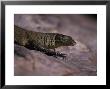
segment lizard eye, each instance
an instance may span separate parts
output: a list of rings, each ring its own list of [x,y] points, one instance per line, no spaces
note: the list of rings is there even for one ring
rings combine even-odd
[[[66,36],[62,38],[65,40],[68,40],[70,38]]]
[[[69,39],[69,37],[67,36],[63,36],[62,39],[64,41],[68,41]]]

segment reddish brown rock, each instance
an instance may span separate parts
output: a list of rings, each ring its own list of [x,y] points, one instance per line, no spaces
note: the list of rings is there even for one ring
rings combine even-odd
[[[50,75],[54,76],[65,75],[73,74],[74,75],[78,75],[76,74],[80,71],[75,67],[72,67],[72,68],[68,66],[66,66],[58,61],[55,59],[57,58],[49,57],[46,55],[39,52],[31,51],[31,53],[27,55],[26,53],[25,57],[19,57],[15,56],[15,67],[14,71],[15,69],[15,73],[16,77],[18,74],[18,76],[22,75],[26,75],[37,76],[37,75],[39,76],[43,76],[43,75],[45,76]],[[25,49],[21,47],[22,50],[26,50]]]

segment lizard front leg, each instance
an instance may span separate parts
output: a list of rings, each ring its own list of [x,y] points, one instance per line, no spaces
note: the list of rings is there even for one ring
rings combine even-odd
[[[67,55],[59,52],[55,52],[55,50],[51,50],[43,47],[38,44],[34,44],[33,42],[29,42],[27,46],[26,44],[25,47],[32,50],[36,50],[41,52],[49,56],[58,57],[60,57],[65,58],[66,56]]]
[[[58,52],[57,53],[54,49],[54,51],[43,47],[38,46],[34,46],[35,50],[42,52],[47,55],[50,56],[57,57],[55,58],[60,57],[65,58],[66,56],[66,54]]]

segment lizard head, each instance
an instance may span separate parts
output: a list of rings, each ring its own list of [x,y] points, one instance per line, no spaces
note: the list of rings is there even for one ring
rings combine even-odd
[[[59,41],[62,45],[63,46],[72,46],[76,45],[76,43],[72,38],[72,37],[65,35],[60,34],[58,37]]]

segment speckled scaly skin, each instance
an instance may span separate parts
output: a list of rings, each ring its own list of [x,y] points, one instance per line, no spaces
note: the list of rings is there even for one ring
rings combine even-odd
[[[63,54],[61,53],[56,52],[58,53],[54,52],[56,51],[52,51],[49,49],[54,49],[61,46],[73,46],[77,43],[72,39],[72,37],[57,33],[45,33],[30,31],[24,29],[17,26],[14,26],[14,42],[29,49],[32,49],[40,51],[48,55],[52,56],[56,55],[57,56],[62,56],[63,58]]]

